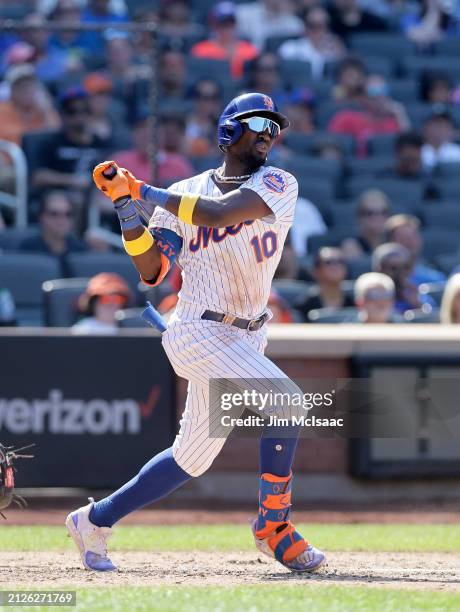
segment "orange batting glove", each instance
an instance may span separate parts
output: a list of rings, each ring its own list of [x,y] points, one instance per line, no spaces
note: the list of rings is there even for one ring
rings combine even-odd
[[[114,202],[120,198],[125,197],[130,197],[130,190],[128,180],[114,161],[106,161],[97,165],[93,171],[93,179],[97,187],[106,195],[111,198]]]
[[[121,172],[124,174],[127,179],[129,184],[130,194],[132,199],[138,200],[142,199],[141,193],[141,189],[145,182],[137,179],[134,176],[130,171],[124,168],[120,168]]]

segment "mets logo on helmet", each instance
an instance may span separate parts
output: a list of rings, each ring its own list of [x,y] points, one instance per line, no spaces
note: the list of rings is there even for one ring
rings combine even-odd
[[[265,107],[269,110],[273,110],[274,109],[274,105],[273,101],[269,96],[265,95],[264,94],[263,99]]]
[[[268,171],[263,175],[262,180],[265,185],[269,190],[280,194],[286,191],[287,186],[287,182],[286,178],[284,174],[280,172]]]

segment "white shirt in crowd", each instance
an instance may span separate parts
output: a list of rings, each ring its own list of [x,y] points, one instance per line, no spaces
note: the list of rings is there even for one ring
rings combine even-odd
[[[314,204],[306,198],[298,197],[294,217],[294,221],[291,230],[291,243],[296,255],[300,258],[307,256],[307,241],[310,236],[320,234],[326,233],[327,229],[326,225],[320,213]]]
[[[295,15],[286,12],[272,13],[268,11],[261,1],[242,4],[236,6],[237,21],[238,31],[239,35],[250,40],[254,45],[260,49],[264,47],[267,38],[273,36],[294,36],[301,35],[304,31],[304,25],[301,19]]]
[[[431,169],[440,163],[445,163],[460,162],[460,145],[448,142],[443,144],[436,150],[431,144],[424,144],[421,153],[423,166],[426,168]]]

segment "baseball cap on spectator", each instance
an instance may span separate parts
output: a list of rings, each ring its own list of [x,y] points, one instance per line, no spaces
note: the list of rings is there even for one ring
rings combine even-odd
[[[216,4],[210,11],[209,18],[211,25],[220,25],[225,24],[236,23],[236,15],[235,6],[233,2],[225,1]]]
[[[124,299],[124,306],[133,301],[133,295],[126,282],[119,274],[103,272],[96,275],[89,280],[85,291],[80,297],[78,301],[78,306],[81,311],[87,311],[90,305],[90,302],[97,298],[105,296],[119,296]]]
[[[59,97],[60,108],[65,113],[74,100],[80,100],[88,98],[88,93],[83,87],[79,86],[71,86],[63,91]]]
[[[35,58],[36,51],[33,46],[25,42],[16,42],[6,51],[4,61],[7,66],[22,64],[30,62]]]
[[[106,93],[111,93],[113,89],[113,85],[111,80],[105,74],[98,72],[90,72],[85,76],[83,83],[83,87],[86,92],[90,95]]]
[[[29,64],[19,65],[10,67],[6,73],[5,79],[10,86],[19,81],[25,78],[34,79],[36,78],[35,70],[33,66]]]

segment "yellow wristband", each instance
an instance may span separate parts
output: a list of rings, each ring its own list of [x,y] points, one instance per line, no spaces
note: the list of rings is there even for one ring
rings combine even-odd
[[[123,244],[126,251],[130,256],[137,256],[142,254],[148,251],[154,243],[154,239],[148,230],[144,227],[144,232],[139,238],[132,240],[125,241],[123,236]]]
[[[179,218],[186,223],[192,224],[192,218],[195,207],[198,200],[200,196],[199,194],[184,194],[181,198],[178,211],[178,218]]]

